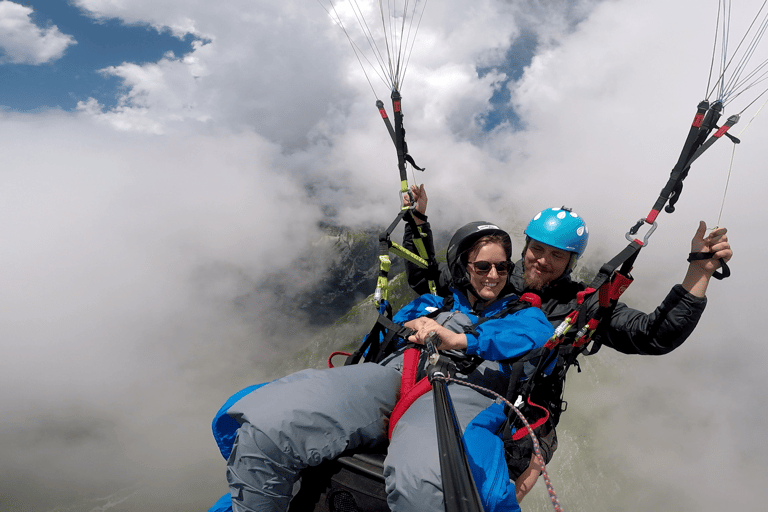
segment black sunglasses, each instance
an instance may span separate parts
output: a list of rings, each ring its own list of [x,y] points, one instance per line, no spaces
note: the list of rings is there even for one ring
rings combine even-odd
[[[505,274],[509,273],[512,269],[513,265],[511,261],[505,261],[494,263],[486,261],[475,261],[468,264],[472,265],[476,273],[480,275],[484,275],[490,272],[492,267],[495,267],[498,274]]]

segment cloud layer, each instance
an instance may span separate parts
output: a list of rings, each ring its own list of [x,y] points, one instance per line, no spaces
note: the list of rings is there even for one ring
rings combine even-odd
[[[115,1],[79,0],[74,3],[95,20],[115,18],[198,39],[191,52],[144,64],[127,62],[101,71],[121,79],[125,87],[115,109],[85,100],[76,112],[0,113],[3,239],[2,258],[3,359],[0,363],[0,445],[0,507],[4,510],[151,510],[204,509],[226,490],[222,462],[209,433],[209,419],[229,393],[264,378],[270,368],[292,356],[306,338],[304,319],[285,305],[317,281],[329,255],[322,247],[322,221],[360,228],[387,224],[398,209],[396,158],[369,85],[342,32],[316,3],[298,2]],[[529,217],[546,206],[572,206],[590,223],[589,265],[595,266],[627,245],[623,234],[649,210],[665,182],[705,89],[716,13],[691,2],[671,6],[664,2],[483,2],[446,1],[427,5],[402,92],[410,152],[428,170],[414,178],[428,187],[432,225],[447,232],[472,219],[496,220],[519,236]],[[734,131],[744,139],[735,154],[722,217],[734,247],[733,278],[710,285],[710,301],[701,326],[681,350],[662,358],[627,357],[605,350],[568,379],[569,412],[563,416],[561,447],[551,467],[565,508],[711,510],[762,503],[755,475],[764,473],[766,452],[753,439],[765,428],[764,347],[752,333],[765,280],[758,259],[766,181],[761,166],[768,123],[762,115],[749,125],[756,104]],[[684,275],[690,239],[700,219],[717,223],[731,159],[730,143],[722,141],[693,166],[675,215],[665,215],[637,262],[627,302],[649,312]],[[5,1],[0,6],[37,38],[13,62],[45,63],[73,42],[68,36],[29,24],[30,9]],[[508,81],[510,48],[524,29],[534,33],[536,45],[519,81]],[[482,122],[498,89],[507,87],[516,121],[485,132]],[[387,103],[389,92],[372,78],[375,94]],[[39,51],[45,34],[59,42]],[[480,77],[478,67],[495,70]]]

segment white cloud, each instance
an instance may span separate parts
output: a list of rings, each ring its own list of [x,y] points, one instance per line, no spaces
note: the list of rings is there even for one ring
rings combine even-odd
[[[172,1],[159,3],[145,0],[73,0],[72,3],[97,20],[118,19],[129,25],[148,25],[160,31],[170,31],[174,36],[182,38],[189,34],[208,37],[214,34],[199,29],[196,13],[203,2],[195,1],[190,2],[185,6],[183,2]],[[218,7],[227,10],[228,6],[211,7],[211,12],[222,12]],[[240,1],[240,7],[245,8],[244,2]],[[230,6],[236,2],[227,2]],[[223,20],[229,16],[222,16]]]
[[[0,378],[5,437],[16,441],[21,430],[47,414],[59,432],[87,432],[123,443],[53,441],[4,452],[0,465],[5,475],[24,475],[52,490],[130,480],[143,472],[168,486],[143,493],[187,495],[198,510],[224,492],[224,476],[206,423],[228,391],[260,379],[253,367],[273,363],[298,341],[286,333],[289,323],[274,305],[285,298],[262,283],[275,278],[287,293],[312,283],[318,272],[298,259],[313,250],[323,212],[336,211],[332,221],[357,226],[388,223],[397,211],[398,176],[392,143],[373,106],[375,99],[341,31],[311,2],[80,1],[76,4],[98,19],[115,18],[199,38],[191,53],[145,64],[125,63],[102,71],[123,80],[125,93],[111,110],[90,99],[76,113],[0,114],[3,141],[2,266],[5,356]],[[714,11],[661,2],[486,2],[429,2],[402,92],[410,152],[428,170],[415,179],[428,185],[432,225],[443,230],[475,218],[515,223],[516,235],[535,210],[567,204],[587,218],[592,236],[588,256],[596,264],[625,247],[624,233],[650,208],[667,178],[705,88],[712,32],[688,28],[714,26]],[[767,423],[761,404],[766,350],[750,333],[762,299],[761,216],[754,211],[768,191],[759,163],[766,160],[766,123],[761,115],[746,131],[737,152],[723,217],[735,249],[732,279],[711,284],[705,320],[690,340],[674,354],[661,358],[630,358],[605,349],[584,374],[569,376],[570,410],[565,415],[555,485],[566,490],[565,508],[608,509],[635,499],[653,509],[675,509],[693,495],[697,510],[765,467],[750,441]],[[685,271],[689,241],[700,218],[717,222],[730,155],[729,142],[720,141],[694,165],[675,215],[661,214],[659,228],[638,259],[627,301],[649,311]],[[510,91],[524,130],[503,126],[486,135],[477,124],[504,70],[478,77],[476,67],[500,65],[522,24],[540,37],[535,59]],[[725,445],[700,444],[707,453],[695,456],[692,443],[724,436],[723,414],[738,417],[746,410],[748,420]],[[86,446],[97,460],[127,460],[96,473],[71,446]],[[159,476],[177,472],[179,465],[201,468],[199,474],[181,473],[172,483]],[[603,470],[602,478],[579,478],[585,466]],[[69,408],[81,412],[86,425],[70,422]],[[391,113],[387,89],[371,81]],[[710,400],[727,405],[708,420]],[[757,498],[740,494],[738,504],[755,506]],[[51,470],[39,470],[45,454]]]
[[[33,10],[29,7],[6,0],[0,0],[0,64],[25,64],[38,65],[54,61],[61,58],[68,47],[77,43],[72,36],[62,33],[55,25],[42,28],[34,24],[31,18]]]

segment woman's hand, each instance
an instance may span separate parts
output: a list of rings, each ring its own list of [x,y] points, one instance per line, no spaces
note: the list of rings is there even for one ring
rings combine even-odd
[[[436,347],[440,350],[459,349],[463,349],[467,347],[467,339],[465,334],[456,333],[444,327],[428,317],[420,317],[404,323],[404,326],[413,329],[416,333],[408,337],[408,341],[423,345],[427,337],[431,332],[435,332],[440,340],[440,344]]]
[[[428,198],[423,184],[419,186],[413,185],[410,186],[410,192],[413,197],[415,206],[415,210],[424,215],[426,215],[426,213]],[[406,194],[403,198],[404,204],[406,207],[411,205],[410,197]],[[414,216],[414,219],[417,225],[424,224],[425,221]]]

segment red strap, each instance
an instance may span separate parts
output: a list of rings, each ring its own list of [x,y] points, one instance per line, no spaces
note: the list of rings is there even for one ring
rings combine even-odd
[[[533,307],[540,308],[542,303],[540,296],[531,292],[525,292],[520,298],[520,300],[526,302],[530,303]]]
[[[535,429],[544,424],[548,420],[549,416],[549,411],[545,408],[534,403],[530,399],[528,396],[527,403],[532,406],[540,409],[544,411],[545,415],[530,426],[531,429]],[[522,429],[518,429],[512,436],[512,439],[516,441],[522,439],[526,434],[527,436],[529,431],[528,427],[523,427]]]
[[[431,384],[427,378],[423,378],[416,384],[416,376],[420,353],[420,349],[411,347],[407,349],[404,354],[401,383],[400,397],[394,408],[390,417],[388,432],[388,438],[391,439],[392,433],[396,424],[409,407],[422,395],[432,389]]]
[[[431,384],[427,378],[423,378],[413,387],[407,395],[402,395],[394,408],[390,419],[388,433],[388,438],[391,439],[392,433],[396,425],[399,420],[407,410],[418,398],[432,389]]]
[[[613,293],[613,289],[611,283],[604,283],[600,288],[598,294],[598,302],[600,307],[609,307],[612,297]]]
[[[584,290],[580,292],[577,292],[577,304],[579,305],[583,304],[583,303],[587,296],[595,292],[597,290],[594,288],[588,287]]]
[[[599,305],[602,307],[609,307],[611,302],[611,301],[619,299],[633,281],[632,277],[616,271],[611,281],[602,285],[599,290]]]
[[[333,357],[337,356],[338,355],[342,355],[346,357],[348,357],[352,354],[346,352],[340,351],[334,351],[329,355],[328,360],[328,368],[332,368],[336,367],[334,366],[332,361]]]
[[[418,363],[420,355],[420,350],[414,347],[410,347],[405,350],[404,354],[402,370],[400,394],[401,398],[400,399],[409,393],[416,383],[416,376],[418,367]]]

